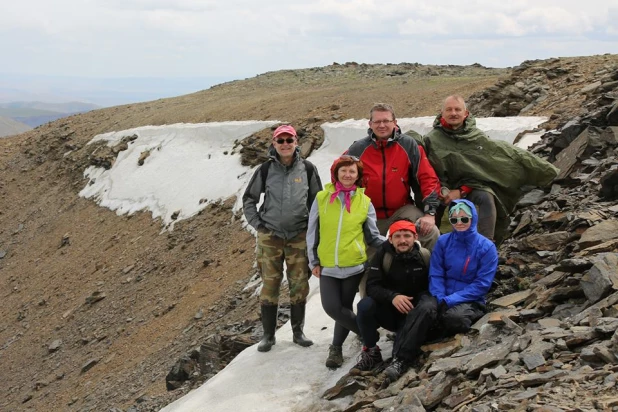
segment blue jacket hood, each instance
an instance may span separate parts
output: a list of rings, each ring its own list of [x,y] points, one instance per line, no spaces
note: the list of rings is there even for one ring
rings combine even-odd
[[[460,232],[453,229],[452,234],[453,238],[459,241],[467,242],[472,239],[475,239],[477,235],[478,219],[478,215],[474,204],[468,200],[464,199],[459,199],[452,201],[448,208],[449,212],[453,206],[459,203],[463,203],[467,205],[471,210],[472,214],[472,218],[470,227],[466,231]]]

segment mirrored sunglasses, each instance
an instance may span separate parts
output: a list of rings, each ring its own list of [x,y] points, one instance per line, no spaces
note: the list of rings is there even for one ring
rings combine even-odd
[[[275,139],[275,142],[279,144],[283,144],[284,142],[290,144],[294,143],[295,142],[295,138],[289,137],[285,139],[281,138]]]
[[[463,217],[453,217],[449,218],[450,223],[453,225],[457,224],[458,223],[468,224],[470,222],[471,218],[465,216]]]

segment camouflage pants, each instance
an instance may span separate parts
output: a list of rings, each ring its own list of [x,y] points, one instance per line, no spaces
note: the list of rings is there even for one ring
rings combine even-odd
[[[291,239],[283,239],[264,231],[258,231],[257,240],[257,262],[263,284],[260,296],[260,303],[264,305],[278,305],[280,286],[283,279],[283,263],[286,262],[286,276],[288,281],[291,304],[304,303],[309,292],[308,276],[309,270],[306,248],[306,231]]]

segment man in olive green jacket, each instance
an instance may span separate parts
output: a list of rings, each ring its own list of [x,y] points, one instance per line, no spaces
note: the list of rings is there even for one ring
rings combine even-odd
[[[433,130],[423,137],[423,144],[429,160],[436,172],[443,186],[451,190],[442,195],[443,203],[447,205],[455,199],[466,198],[474,203],[479,209],[478,232],[497,243],[502,242],[509,224],[508,215],[512,212],[523,194],[522,187],[528,185],[543,187],[549,185],[557,175],[559,169],[529,152],[504,141],[493,140],[476,127],[476,120],[469,114],[462,96],[450,96],[445,99],[441,112],[434,121]]]

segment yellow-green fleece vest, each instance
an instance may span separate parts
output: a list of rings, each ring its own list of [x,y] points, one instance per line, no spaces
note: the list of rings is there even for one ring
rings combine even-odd
[[[364,239],[363,225],[367,218],[370,202],[369,197],[364,194],[364,188],[357,188],[350,200],[350,213],[346,210],[339,196],[330,204],[331,195],[336,191],[334,185],[330,183],[325,186],[325,190],[319,192],[316,197],[319,216],[319,243],[317,252],[321,265],[325,267],[348,267],[362,264],[367,260],[366,247]]]

